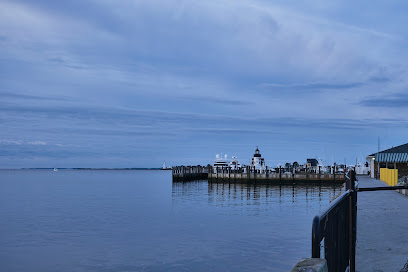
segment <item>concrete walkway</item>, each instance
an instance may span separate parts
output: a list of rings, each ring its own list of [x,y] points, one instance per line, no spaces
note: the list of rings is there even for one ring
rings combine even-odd
[[[362,192],[358,193],[357,230],[356,269],[358,272],[379,272],[381,271],[386,272],[401,271],[408,261],[408,197],[400,194],[394,191],[377,191],[373,192]],[[358,176],[359,187],[367,187],[388,186],[381,181],[362,176]]]

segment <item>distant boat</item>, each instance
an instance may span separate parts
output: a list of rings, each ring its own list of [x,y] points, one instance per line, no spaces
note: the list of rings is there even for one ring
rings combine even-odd
[[[53,171],[56,172],[59,170],[56,168],[54,168]]]

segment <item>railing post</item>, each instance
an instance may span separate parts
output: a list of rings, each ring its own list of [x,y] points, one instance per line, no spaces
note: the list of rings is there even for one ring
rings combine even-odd
[[[346,173],[345,178],[346,191],[349,190],[350,190],[350,182],[351,184],[350,180],[351,176],[351,172],[349,172],[348,175]]]
[[[312,231],[312,258],[320,258],[320,233],[319,235],[320,229],[320,220],[319,216],[315,216],[313,220]]]
[[[355,253],[356,231],[356,201],[357,193],[355,190],[355,171],[351,169],[350,174],[350,186],[349,207],[349,252],[350,268],[349,272],[355,272]]]

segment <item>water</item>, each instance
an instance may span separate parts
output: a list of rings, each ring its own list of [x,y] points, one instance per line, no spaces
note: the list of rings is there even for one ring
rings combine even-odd
[[[310,257],[312,217],[327,206],[332,198],[340,193],[341,187],[297,187],[228,185],[224,184],[212,185],[204,181],[171,183],[171,171],[77,171],[27,170],[0,170],[0,271],[65,271],[107,271],[112,272],[141,271],[289,271],[302,257]]]

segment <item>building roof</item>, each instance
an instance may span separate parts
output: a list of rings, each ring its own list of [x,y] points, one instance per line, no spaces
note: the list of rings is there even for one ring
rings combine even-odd
[[[309,159],[311,158],[307,159],[307,163],[308,163],[312,164],[310,165],[314,167],[318,165],[318,160],[313,158],[314,159]]]
[[[408,153],[408,143],[388,149],[387,149],[383,151],[379,152],[380,153]]]
[[[378,162],[382,162],[401,163],[408,163],[408,153],[376,153],[375,156],[375,161]]]
[[[258,145],[255,151],[254,156],[255,157],[261,157],[260,150],[259,152]]]
[[[378,162],[390,162],[403,163],[408,162],[408,143],[402,145],[390,148],[374,154],[368,156],[375,156],[375,161]]]

